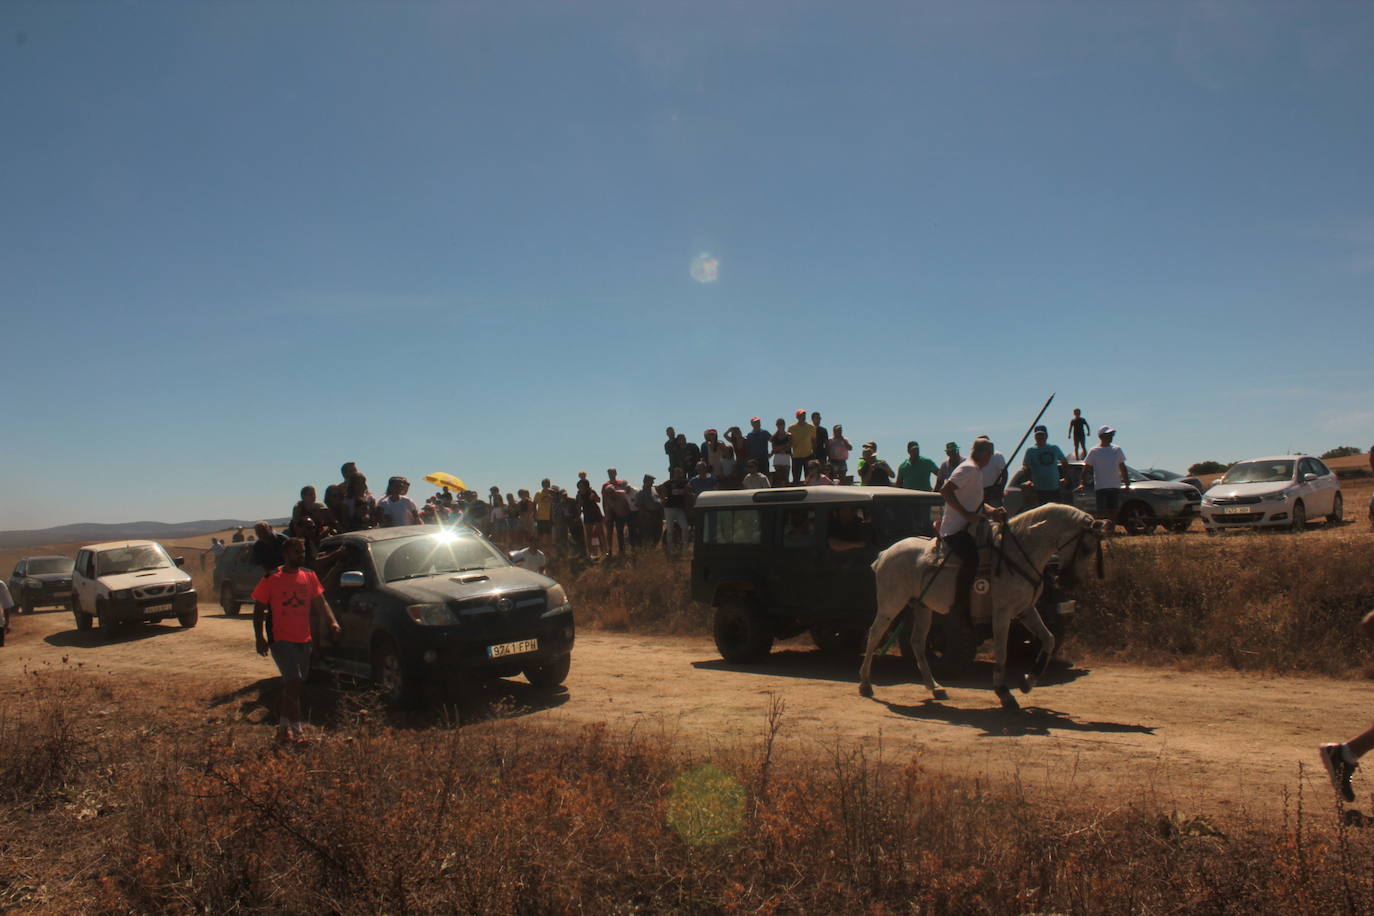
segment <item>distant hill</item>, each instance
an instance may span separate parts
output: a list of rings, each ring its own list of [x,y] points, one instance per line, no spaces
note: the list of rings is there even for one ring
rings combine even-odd
[[[0,548],[9,548],[79,541],[90,543],[124,539],[148,539],[161,540],[189,537],[241,526],[250,527],[256,520],[213,519],[176,523],[166,523],[150,521],[105,524],[93,523],[77,523],[42,529],[18,530],[0,532]],[[273,525],[284,525],[288,519],[268,519]]]

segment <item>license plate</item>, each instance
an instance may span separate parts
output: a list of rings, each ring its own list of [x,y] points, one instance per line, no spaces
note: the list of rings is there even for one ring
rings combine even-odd
[[[538,651],[538,639],[528,639],[497,645],[489,646],[487,651],[490,658],[494,659]]]
[[[168,603],[166,604],[159,604],[146,606],[143,611],[146,613],[158,613],[171,612],[173,608],[172,604]]]
[[[1244,514],[1248,514],[1253,511],[1251,507],[1247,506],[1231,506],[1221,508],[1221,514],[1231,515]]]
[[[71,596],[71,592],[67,590],[50,592],[51,597],[63,599],[69,598]]]

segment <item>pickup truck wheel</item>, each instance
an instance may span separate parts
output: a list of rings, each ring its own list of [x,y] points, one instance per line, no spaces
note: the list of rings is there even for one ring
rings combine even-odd
[[[378,689],[384,702],[389,705],[402,708],[413,706],[416,701],[417,691],[412,679],[406,672],[395,644],[389,639],[383,639],[374,647],[372,655],[372,681]]]
[[[537,665],[528,665],[523,668],[523,673],[532,686],[542,689],[551,689],[561,686],[568,676],[570,669],[571,655],[567,654],[551,662]]]
[[[178,622],[182,629],[187,629],[195,627],[198,621],[198,607],[193,607],[191,610],[177,615]]]
[[[726,597],[716,606],[713,624],[714,641],[723,659],[733,663],[749,663],[759,661],[766,657],[771,650],[774,639],[774,634],[765,616],[756,603],[744,597]]]
[[[817,648],[827,655],[842,656],[854,655],[863,651],[868,630],[832,625],[824,625],[810,628],[810,635]]]
[[[236,616],[240,613],[241,604],[235,596],[233,585],[228,580],[222,583],[220,590],[220,606],[227,615]]]
[[[72,602],[72,609],[75,620],[76,628],[80,631],[90,631],[93,627],[94,621],[92,615],[83,612],[77,600],[73,597]]]

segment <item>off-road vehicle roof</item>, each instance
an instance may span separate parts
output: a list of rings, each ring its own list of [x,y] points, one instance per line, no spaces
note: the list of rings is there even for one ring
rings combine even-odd
[[[129,547],[154,546],[161,546],[159,542],[151,540],[133,539],[120,541],[106,542],[83,546],[79,549],[98,552],[113,549]]]
[[[936,505],[943,503],[943,499],[938,493],[886,486],[814,486],[806,487],[765,488],[750,490],[707,491],[696,500],[696,508],[703,509],[780,504],[824,505],[869,503],[878,498],[908,500]]]

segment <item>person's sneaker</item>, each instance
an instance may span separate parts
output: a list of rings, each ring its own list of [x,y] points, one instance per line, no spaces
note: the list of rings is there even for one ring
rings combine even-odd
[[[1320,756],[1334,788],[1346,803],[1351,803],[1355,801],[1355,796],[1351,783],[1351,778],[1355,769],[1356,765],[1347,762],[1344,755],[1344,745],[1331,743],[1322,745],[1320,749]]]

